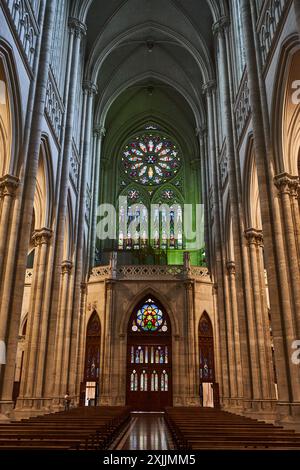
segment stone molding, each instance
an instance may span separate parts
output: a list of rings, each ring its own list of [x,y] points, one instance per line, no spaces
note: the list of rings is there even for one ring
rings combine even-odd
[[[73,264],[72,262],[68,260],[64,260],[62,263],[61,267],[63,276],[65,274],[71,274],[72,268],[73,268]]]
[[[97,94],[98,92],[98,88],[96,84],[89,80],[84,80],[82,84],[83,91],[91,97]]]
[[[230,18],[227,16],[222,16],[213,24],[212,29],[213,33],[215,36],[219,35],[223,35],[230,25]]]
[[[0,197],[10,196],[11,197],[15,197],[16,191],[19,186],[20,182],[19,178],[7,174],[0,178]]]
[[[249,246],[252,245],[254,245],[262,247],[264,246],[263,238],[263,234],[262,230],[259,230],[252,228],[245,230],[245,236],[248,242]]]
[[[99,138],[103,138],[106,134],[106,130],[103,126],[99,125],[100,126],[95,126],[93,130],[94,136]]]
[[[86,35],[87,31],[87,26],[77,18],[70,17],[69,20],[68,25],[71,33],[75,34],[75,37],[80,38]]]
[[[209,80],[209,81],[205,83],[202,87],[203,94],[204,94],[207,96],[212,96],[212,94],[216,91],[217,85],[217,84],[216,80]]]
[[[115,270],[115,279],[122,280],[150,280],[148,279],[157,280],[173,280],[177,279],[181,280],[190,279],[200,279],[207,282],[207,281],[211,282],[210,274],[207,268],[203,267],[192,266],[188,269],[181,265],[166,266],[160,265],[127,265],[123,266],[117,266]],[[91,274],[90,281],[94,281],[110,279],[113,277],[113,271],[111,266],[100,266],[92,269]]]
[[[229,261],[226,263],[226,267],[227,269],[228,275],[230,275],[234,276],[236,273],[236,263],[233,261]]]
[[[49,245],[50,242],[52,237],[53,231],[47,228],[44,228],[34,231],[32,238],[32,239],[34,243],[35,247],[43,245]]]
[[[283,174],[276,175],[274,178],[274,183],[280,195],[287,194],[288,194],[292,196],[296,196],[298,195],[299,187],[299,177],[297,176],[293,176],[287,173],[281,173]]]

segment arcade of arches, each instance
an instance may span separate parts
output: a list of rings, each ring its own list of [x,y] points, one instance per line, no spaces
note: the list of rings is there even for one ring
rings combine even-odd
[[[2,0],[0,10],[0,420],[17,419],[62,410],[67,390],[74,406],[127,405],[138,411],[162,411],[166,406],[213,407],[292,426],[300,426],[300,209],[299,205],[300,131],[300,8],[298,0],[112,0],[29,0],[17,2]]]

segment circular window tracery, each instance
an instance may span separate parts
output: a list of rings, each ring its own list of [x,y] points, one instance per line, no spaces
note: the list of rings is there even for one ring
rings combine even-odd
[[[137,137],[126,145],[122,157],[122,162],[123,168],[127,176],[136,182],[145,185],[151,186],[161,184],[175,177],[181,166],[181,160],[177,146],[168,138],[157,135],[145,135]]]
[[[162,311],[150,297],[142,306],[137,312],[131,327],[133,332],[140,332],[138,331],[151,332],[160,331],[166,333],[168,330],[167,323],[165,319]]]

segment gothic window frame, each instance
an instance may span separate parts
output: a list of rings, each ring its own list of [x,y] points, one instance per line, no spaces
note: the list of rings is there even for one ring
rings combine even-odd
[[[183,229],[183,222],[182,225],[182,236],[178,241],[173,237],[168,238],[164,241],[162,232],[158,228],[158,237],[155,238],[155,232],[151,233],[150,216],[151,218],[151,203],[157,204],[156,202],[164,190],[168,187],[172,190],[181,207],[182,217],[183,219],[183,189],[184,163],[183,154],[176,138],[175,138],[157,126],[146,124],[143,129],[136,132],[126,139],[120,147],[119,153],[120,157],[117,166],[119,173],[120,189],[117,202],[118,214],[117,229],[118,237],[117,244],[118,250],[152,249],[162,251],[173,249],[184,250]],[[171,150],[175,147],[181,165],[167,181],[163,181],[158,184],[148,185],[138,181],[134,181],[126,172],[123,167],[124,161],[124,153],[127,147],[132,143],[138,142],[142,137],[153,138],[155,148],[155,139],[161,139],[160,143],[163,149],[163,142],[171,143]],[[138,204],[143,204],[147,210],[148,221],[147,228],[140,226],[139,230],[137,234],[128,233],[127,228],[125,237],[125,229],[120,207],[120,197],[125,196],[132,190],[139,192],[141,196],[133,203]],[[170,201],[166,200],[162,203],[169,205]],[[129,200],[127,200],[127,208],[129,208]],[[122,220],[123,227],[119,228]],[[161,218],[161,212],[158,217]],[[161,220],[158,225],[161,226]],[[131,220],[129,216],[129,224]]]
[[[119,160],[119,172],[128,184],[135,183],[140,186],[154,191],[162,185],[168,182],[173,182],[182,172],[184,164],[183,154],[179,145],[176,139],[168,133],[158,129],[152,130],[145,130],[137,132],[126,139],[122,146],[120,151],[121,157]],[[139,142],[141,146],[134,151],[139,153],[130,157],[139,159],[136,163],[133,160],[132,164],[139,165],[144,174],[133,176],[129,175],[129,169],[130,162],[126,164],[127,159],[131,153],[130,147]],[[173,156],[176,164],[176,168],[162,168],[166,165],[172,166],[167,160],[169,152],[156,158],[158,153],[166,143],[172,152],[177,152],[176,156]],[[154,166],[153,176],[155,175],[160,180],[151,182],[152,178],[150,176],[146,177],[145,172],[149,169],[153,169]],[[145,146],[147,139],[151,139],[149,143],[153,140],[153,151]],[[164,177],[159,173],[168,170],[171,174]],[[161,145],[157,153],[155,147]],[[148,160],[152,157],[154,158],[153,163]],[[142,177],[148,180],[142,181]],[[132,171],[139,170],[133,168]],[[157,171],[158,164],[160,167]],[[128,169],[125,168],[128,164]]]
[[[209,315],[205,310],[201,316],[199,321],[198,328],[198,339],[199,369],[199,373],[200,383],[215,383],[215,363],[214,340],[214,334],[213,325]],[[202,327],[206,322],[206,332]],[[208,355],[208,357],[204,356]]]
[[[171,325],[170,321],[169,316],[165,309],[157,299],[150,294],[143,298],[137,305],[134,309],[129,321],[128,326],[128,335],[131,336],[145,337],[162,336],[171,336]],[[143,308],[147,304],[151,302],[162,312],[162,322],[156,330],[151,330],[140,328],[138,321],[138,317],[139,313]],[[137,325],[137,328],[132,328]],[[166,325],[167,329],[164,329]]]
[[[99,316],[96,310],[94,310],[91,315],[88,321],[86,329],[85,359],[84,364],[84,382],[98,382],[100,375],[100,358],[101,350],[100,346],[101,336],[101,324]],[[89,364],[90,360],[88,356],[91,350],[97,350],[97,361],[94,365],[93,369],[95,373],[91,373],[89,369]],[[97,323],[97,329],[92,327],[95,322]]]

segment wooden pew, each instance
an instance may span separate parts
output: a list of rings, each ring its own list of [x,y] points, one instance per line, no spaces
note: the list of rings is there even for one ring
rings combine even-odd
[[[235,449],[241,450],[258,449],[268,450],[287,449],[300,449],[300,434],[296,434],[294,431],[286,430],[282,427],[273,425],[214,409],[177,407],[179,408],[166,408],[166,412],[165,417],[175,443],[178,449],[210,450]]]
[[[130,417],[130,407],[98,407],[86,408],[82,407],[65,412],[60,412],[48,415],[41,416],[8,424],[0,424],[0,451],[10,449],[21,450],[27,449],[34,450],[38,449],[57,450],[65,449],[76,450],[89,450],[106,449],[119,432],[122,426],[127,422]]]

